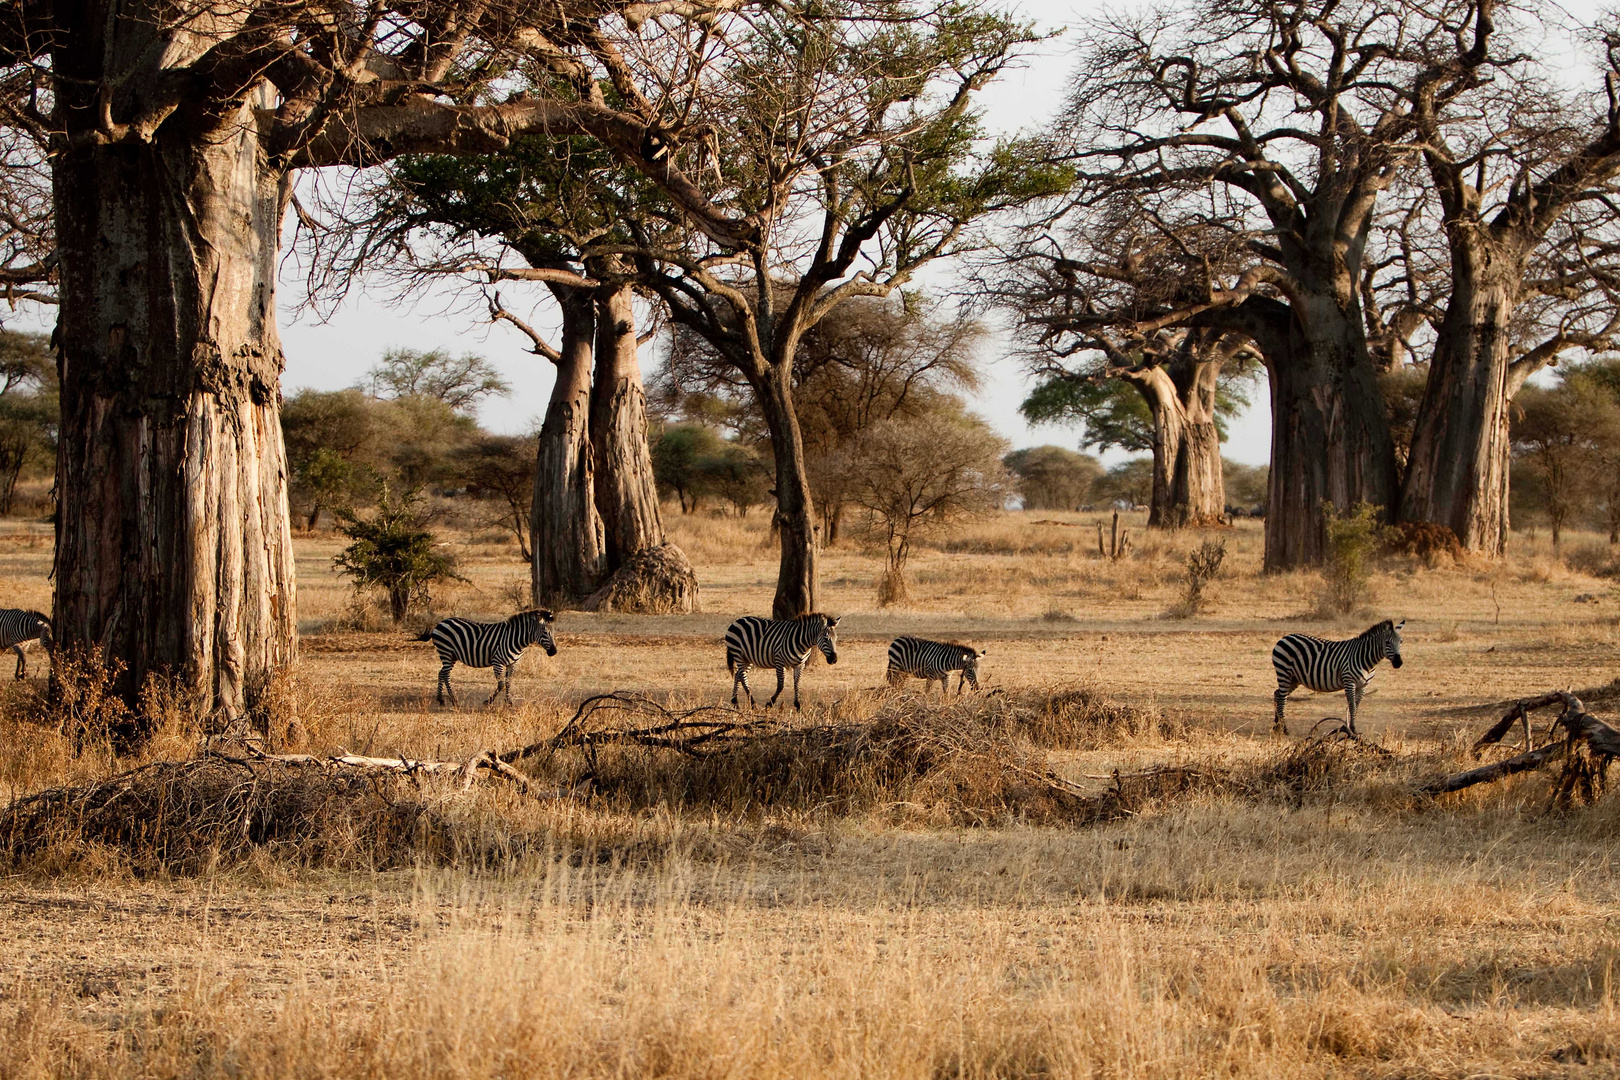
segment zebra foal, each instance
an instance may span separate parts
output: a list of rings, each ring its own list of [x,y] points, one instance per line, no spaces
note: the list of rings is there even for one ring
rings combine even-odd
[[[935,680],[940,681],[942,697],[947,694],[949,674],[961,672],[957,692],[959,697],[965,685],[971,685],[978,691],[977,670],[979,660],[988,652],[957,643],[940,642],[909,636],[893,639],[888,651],[887,679],[891,686],[897,686],[909,676],[925,679],[925,694],[930,691]]]
[[[10,648],[16,653],[18,660],[15,678],[20,680],[26,677],[26,655],[24,650],[27,644],[38,638],[49,655],[54,643],[51,622],[45,615],[37,611],[18,609],[2,609],[0,613],[0,652]]]
[[[444,705],[447,691],[451,705],[457,704],[449,678],[451,670],[458,662],[474,668],[492,667],[496,678],[495,691],[485,704],[492,705],[504,691],[509,704],[511,676],[522,653],[531,644],[540,644],[549,656],[555,656],[557,648],[549,625],[555,617],[550,610],[533,609],[520,612],[499,623],[482,623],[462,618],[443,619],[415,640],[433,642],[442,664],[438,680],[437,704]]]
[[[746,678],[749,667],[775,668],[777,680],[776,691],[766,706],[772,707],[783,692],[786,668],[793,668],[794,708],[800,710],[800,678],[812,652],[819,647],[830,664],[837,664],[836,627],[840,620],[820,613],[810,613],[794,619],[782,620],[756,616],[745,616],[732,623],[724,637],[727,667],[734,677],[732,705],[738,705],[738,686],[746,692],[751,707],[756,704]]]
[[[1301,633],[1290,634],[1277,641],[1272,656],[1279,685],[1275,693],[1274,731],[1289,734],[1283,717],[1286,698],[1300,685],[1317,692],[1345,691],[1348,710],[1348,730],[1356,735],[1355,716],[1365,687],[1377,665],[1387,657],[1396,670],[1402,666],[1400,630],[1404,627],[1404,621],[1383,620],[1350,640],[1328,640]]]

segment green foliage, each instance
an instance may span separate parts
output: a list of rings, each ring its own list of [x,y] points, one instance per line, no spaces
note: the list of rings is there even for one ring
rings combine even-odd
[[[352,578],[356,591],[376,590],[385,593],[394,622],[401,622],[412,607],[428,602],[430,584],[446,580],[463,580],[455,573],[453,557],[439,550],[433,533],[426,528],[418,491],[410,490],[395,502],[384,485],[375,512],[367,519],[350,509],[338,510],[339,529],[351,542],[333,561],[340,574]]]
[[[1319,597],[1319,606],[1324,613],[1347,615],[1364,608],[1369,600],[1370,569],[1369,564],[1381,541],[1382,531],[1378,518],[1378,508],[1366,503],[1359,503],[1342,513],[1335,510],[1331,503],[1324,502],[1322,506],[1326,543],[1322,591]]]
[[[665,426],[652,441],[651,452],[655,478],[661,490],[676,495],[685,514],[696,511],[705,497],[717,497],[727,500],[741,517],[750,509],[769,499],[770,472],[766,461],[745,446],[725,439],[713,428],[698,423],[678,423]]]
[[[1130,507],[1144,505],[1151,499],[1153,464],[1150,458],[1133,458],[1115,465],[1095,482],[1092,489],[1092,502],[1105,505],[1122,503]]]
[[[0,330],[0,516],[13,513],[18,480],[35,471],[48,473],[54,466],[59,416],[57,369],[47,335],[16,333]]]
[[[1269,495],[1269,466],[1262,465],[1258,466],[1248,465],[1222,458],[1223,479],[1226,501],[1230,506],[1247,509],[1266,506]]]
[[[1085,375],[1053,375],[1036,384],[1019,410],[1031,423],[1072,424],[1081,428],[1080,446],[1102,450],[1116,448],[1135,453],[1151,452],[1154,445],[1154,422],[1145,396],[1124,379],[1092,377]],[[1241,371],[1223,375],[1217,383],[1214,421],[1221,440],[1227,439],[1227,424],[1248,406],[1249,373]]]
[[[1074,511],[1090,501],[1094,484],[1105,472],[1095,457],[1059,447],[1048,445],[1014,451],[1003,462],[1015,478],[1016,488],[1026,509],[1059,510]]]

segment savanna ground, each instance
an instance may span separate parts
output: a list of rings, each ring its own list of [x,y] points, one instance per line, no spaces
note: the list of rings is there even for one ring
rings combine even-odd
[[[1509,699],[1557,688],[1606,688],[1614,678],[1620,597],[1596,571],[1609,560],[1597,536],[1566,541],[1564,560],[1521,533],[1505,563],[1386,561],[1374,575],[1369,611],[1338,621],[1317,617],[1315,574],[1261,576],[1259,523],[1222,530],[1229,555],[1206,614],[1171,619],[1197,532],[1151,535],[1133,526],[1134,551],[1118,563],[1097,557],[1093,515],[1038,512],[983,521],[913,560],[913,600],[900,610],[873,607],[880,560],[853,544],[825,554],[822,608],[843,618],[837,667],[816,659],[805,675],[803,725],[859,720],[898,706],[879,687],[889,638],[905,631],[988,647],[980,704],[912,713],[968,724],[1011,701],[1046,701],[1080,687],[1121,706],[1124,721],[1024,749],[1084,790],[1107,791],[1113,777],[1168,765],[1272,779],[1168,789],[1100,821],[1022,812],[1017,798],[977,805],[970,787],[873,789],[866,797],[749,798],[749,776],[704,779],[645,752],[612,797],[584,786],[538,801],[496,784],[434,786],[420,794],[460,855],[399,859],[378,843],[345,860],[265,846],[242,858],[154,866],[104,843],[66,841],[13,860],[0,877],[0,1076],[493,1076],[852,1077],[1547,1076],[1619,1074],[1620,797],[1553,812],[1548,776],[1534,774],[1433,801],[1411,796],[1415,784],[1464,765],[1467,747]],[[514,681],[515,707],[482,708],[491,676],[457,668],[462,708],[435,708],[433,651],[358,608],[330,566],[336,539],[299,538],[301,662],[276,723],[288,748],[455,760],[549,736],[587,695],[619,689],[686,707],[730,698],[719,638],[731,617],[768,610],[776,566],[763,519],[670,515],[670,524],[701,575],[704,614],[677,619],[561,614],[556,658],[530,652]],[[1386,615],[1407,618],[1404,668],[1379,670],[1359,719],[1375,751],[1346,752],[1310,784],[1277,781],[1297,744],[1271,738],[1270,644],[1291,628],[1345,636]],[[94,745],[79,756],[37,711],[38,680],[5,688],[0,745],[0,801],[139,765]],[[526,574],[512,546],[474,535],[456,547],[467,582],[436,595],[439,614],[501,615],[521,601]],[[9,522],[0,535],[0,606],[48,607],[50,538],[43,527]],[[180,720],[161,731],[139,761],[189,754],[196,736]],[[1344,710],[1341,696],[1293,699],[1293,730]],[[1587,693],[1588,708],[1610,718],[1620,692]]]

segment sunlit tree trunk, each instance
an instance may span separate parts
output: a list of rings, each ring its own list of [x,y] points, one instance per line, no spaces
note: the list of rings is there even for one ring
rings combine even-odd
[[[590,433],[596,473],[595,501],[602,521],[606,545],[605,571],[616,571],[633,552],[665,543],[647,433],[647,415],[631,289],[620,286],[599,299],[597,309],[595,374],[591,400]]]
[[[132,55],[154,32],[133,15],[101,18],[94,7],[59,8],[64,37],[80,47],[58,49],[59,105],[68,131],[53,171],[61,276],[60,342],[61,416],[55,628],[62,646],[91,648],[123,664],[115,690],[132,703],[149,675],[169,674],[198,707],[231,718],[255,709],[273,673],[292,659],[296,647],[294,577],[285,459],[278,413],[283,359],[276,323],[274,288],[287,176],[266,163],[253,106],[266,103],[256,91],[223,110],[186,101],[148,141],[96,137],[96,88],[117,73],[98,70],[104,57]]]
[[[589,427],[595,330],[595,302],[587,290],[556,286],[553,290],[562,309],[563,323],[555,383],[538,442],[532,517],[532,587],[536,603],[570,607],[593,591],[603,572],[606,548],[602,519],[597,511]]]
[[[773,617],[790,618],[815,610],[818,556],[813,503],[802,439],[792,398],[790,364],[773,365],[752,383],[770,432],[776,471],[776,508],[772,523],[779,534],[780,552],[779,574],[773,606]]]

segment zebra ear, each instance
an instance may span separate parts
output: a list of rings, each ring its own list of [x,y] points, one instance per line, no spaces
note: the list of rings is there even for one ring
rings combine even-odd
[[[1402,619],[1394,624],[1394,629],[1398,631],[1405,627],[1405,621],[1406,620]]]
[[[836,627],[841,620],[842,616],[836,617],[832,617],[828,616],[828,629]]]
[[[983,649],[978,651],[978,656],[982,658],[984,656],[988,654],[988,649]]]

